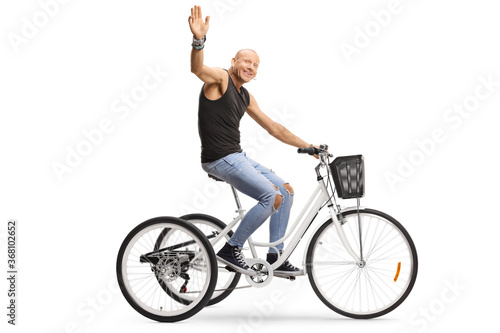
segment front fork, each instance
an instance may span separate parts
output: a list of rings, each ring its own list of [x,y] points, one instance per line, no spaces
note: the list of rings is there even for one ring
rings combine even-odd
[[[344,246],[347,251],[357,263],[360,267],[364,266],[364,262],[362,252],[362,249],[359,255],[354,251],[349,242],[346,236],[341,223],[337,218],[337,214],[333,208],[332,204],[329,208],[332,220],[335,226],[339,236]],[[361,236],[361,231],[360,233],[360,238]],[[360,240],[360,245],[361,243],[361,238]]]
[[[320,162],[315,169],[317,175],[317,179],[323,191],[324,198],[327,202],[329,208],[330,214],[340,238],[344,246],[347,251],[360,267],[363,267],[365,263],[363,259],[361,239],[361,228],[359,229],[360,243],[360,254],[358,255],[353,249],[349,243],[343,229],[341,224],[337,217],[337,214],[333,207],[334,207],[330,197],[328,195],[328,191],[326,185],[323,180],[323,177],[320,172],[320,168],[324,166],[328,168],[328,164],[323,155]],[[359,209],[359,198],[358,200],[358,211]],[[325,150],[329,147],[325,146]],[[359,213],[358,216],[359,219]]]

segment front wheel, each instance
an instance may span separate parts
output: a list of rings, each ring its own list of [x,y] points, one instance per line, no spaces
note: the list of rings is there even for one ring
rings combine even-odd
[[[324,223],[313,236],[306,255],[306,263],[310,282],[316,294],[329,308],[342,315],[358,319],[367,319],[385,315],[400,305],[409,294],[416,280],[418,265],[417,253],[411,237],[401,224],[389,215],[372,209],[360,209],[341,213],[339,219],[347,239],[355,252],[362,255],[363,260],[359,262],[354,260],[346,250],[331,219]]]

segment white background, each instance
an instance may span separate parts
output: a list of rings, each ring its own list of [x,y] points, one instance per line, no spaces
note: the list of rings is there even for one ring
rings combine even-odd
[[[440,332],[444,330],[476,330],[494,325],[499,297],[497,270],[498,214],[498,132],[500,97],[500,60],[498,5],[492,1],[460,1],[400,0],[397,10],[381,27],[372,15],[390,7],[390,1],[175,1],[68,1],[43,18],[41,1],[2,2],[0,9],[1,35],[0,204],[2,267],[6,267],[6,221],[11,218],[18,219],[18,325],[14,329],[6,323],[7,286],[4,277],[1,284],[2,326],[24,332],[123,332],[180,330],[214,332],[278,332],[298,329],[387,332]],[[334,155],[364,154],[367,171],[367,192],[361,204],[384,211],[402,221],[417,245],[420,263],[418,278],[413,292],[399,308],[381,319],[366,321],[347,320],[328,309],[315,295],[306,276],[293,283],[276,279],[266,288],[235,291],[229,298],[181,323],[161,325],[137,314],[116,289],[115,262],[120,243],[134,226],[152,217],[164,215],[180,216],[186,212],[204,212],[228,221],[234,216],[234,204],[228,187],[217,188],[200,167],[197,125],[197,100],[201,83],[189,70],[191,35],[187,20],[193,4],[202,4],[203,14],[212,16],[205,51],[205,64],[227,68],[238,48],[253,48],[259,53],[262,63],[256,80],[246,85],[264,111],[309,143],[327,143]],[[246,115],[241,123],[245,149],[292,184],[296,193],[292,219],[315,187],[314,160],[269,137]],[[75,149],[85,138],[83,131],[95,130],[103,119],[110,119],[114,126],[79,164],[59,179],[52,165],[65,162],[68,147]],[[125,118],[112,111],[114,103],[142,83],[148,67],[169,73]],[[481,77],[498,83],[461,123],[445,120],[447,109],[473,99]],[[386,173],[398,174],[402,158],[416,163],[392,188]],[[40,27],[25,39],[26,22],[38,18]],[[445,138],[432,145],[427,142],[436,128],[441,130]],[[356,45],[360,47],[347,58],[340,45]],[[272,290],[281,295],[279,304],[269,305]],[[364,46],[358,31],[372,28]],[[255,238],[267,240],[267,227],[262,227]],[[291,259],[299,265],[304,243]],[[420,152],[416,141],[428,143],[426,152]],[[20,45],[12,42],[14,35],[24,39]],[[246,209],[254,203],[242,196]]]

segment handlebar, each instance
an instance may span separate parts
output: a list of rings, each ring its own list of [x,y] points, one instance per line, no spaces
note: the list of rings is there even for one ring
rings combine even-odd
[[[310,147],[302,148],[298,148],[297,152],[300,154],[306,154],[313,155],[317,155],[319,152],[317,148],[312,146]]]
[[[328,151],[328,145],[324,144],[321,144],[319,148],[317,148],[313,146],[301,148],[298,148],[297,151],[300,154],[319,155],[326,155],[331,157],[334,155],[329,154]]]

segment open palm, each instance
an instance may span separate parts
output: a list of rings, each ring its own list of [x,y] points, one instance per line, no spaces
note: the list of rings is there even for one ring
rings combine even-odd
[[[193,34],[196,39],[200,39],[204,37],[206,34],[209,28],[209,22],[210,16],[207,16],[204,24],[202,17],[201,6],[194,6],[191,10],[191,15],[188,20],[189,22],[190,28]]]

